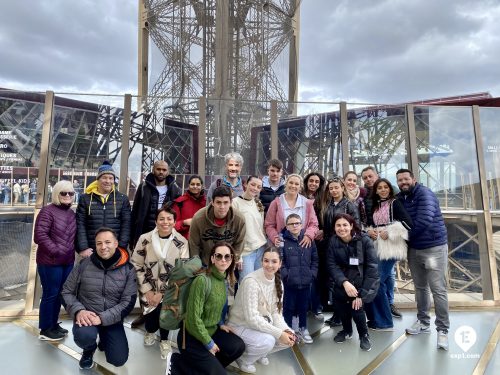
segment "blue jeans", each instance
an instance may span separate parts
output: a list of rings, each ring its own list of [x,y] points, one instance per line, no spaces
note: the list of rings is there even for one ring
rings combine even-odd
[[[370,322],[367,324],[373,328],[393,328],[393,322],[388,296],[389,292],[389,288],[394,288],[394,284],[392,280],[392,275],[396,259],[391,259],[389,260],[379,260],[378,267],[380,281],[380,285],[375,298],[371,303],[367,303],[365,308],[367,316]]]
[[[73,325],[73,330],[74,340],[77,345],[85,351],[95,350],[97,346],[97,337],[99,334],[100,346],[98,346],[104,350],[107,362],[117,367],[124,365],[128,359],[129,351],[128,343],[122,321],[121,322],[108,326],[83,326],[81,327],[76,324]]]
[[[292,322],[293,316],[299,316],[299,328],[307,328],[307,313],[309,305],[310,295],[310,286],[302,288],[298,288],[287,286],[285,284],[284,290],[283,313],[285,321],[289,327],[292,327]]]
[[[436,317],[435,322],[437,330],[447,332],[450,324],[449,322],[448,299],[446,277],[448,258],[448,245],[446,244],[425,249],[419,249],[409,248],[408,255],[408,262],[415,287],[415,295],[417,306],[417,318],[422,324],[430,326],[430,316],[429,312],[431,307],[430,293],[432,292],[434,303]]]
[[[254,271],[262,267],[262,257],[265,250],[267,246],[267,243],[247,255],[242,257],[243,264],[243,268],[239,272],[239,281],[240,285],[245,276]]]
[[[48,265],[38,265],[37,267],[42,287],[42,294],[39,312],[39,328],[42,330],[54,328],[57,323],[62,303],[61,291],[62,287],[73,267],[73,264],[69,265],[54,266]]]

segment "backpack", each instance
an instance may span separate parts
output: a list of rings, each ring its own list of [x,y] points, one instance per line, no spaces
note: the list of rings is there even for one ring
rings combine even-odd
[[[205,298],[207,298],[211,290],[211,281],[204,271],[205,269],[199,256],[195,256],[189,259],[183,258],[176,259],[175,264],[170,273],[168,283],[166,287],[160,314],[160,327],[166,330],[174,330],[179,329],[182,321],[186,315],[186,308],[190,287],[194,279],[199,275],[205,277],[206,283]]]

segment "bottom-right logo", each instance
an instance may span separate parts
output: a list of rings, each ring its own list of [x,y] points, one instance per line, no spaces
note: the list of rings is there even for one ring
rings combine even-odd
[[[476,331],[470,326],[463,325],[458,327],[454,335],[454,339],[459,348],[464,352],[460,353],[451,353],[449,357],[456,359],[476,359],[481,356],[478,354],[467,353],[474,345],[476,343],[477,337]]]

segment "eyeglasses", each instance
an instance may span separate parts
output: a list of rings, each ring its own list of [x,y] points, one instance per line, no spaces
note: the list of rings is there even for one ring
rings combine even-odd
[[[75,194],[75,192],[60,192],[59,194],[62,196],[69,196],[73,197]]]
[[[227,261],[231,261],[233,257],[233,255],[231,254],[227,254],[215,253],[214,256],[216,260],[220,261],[224,260]]]
[[[289,226],[296,227],[302,224],[301,222],[294,222],[292,223],[288,223],[287,225]]]

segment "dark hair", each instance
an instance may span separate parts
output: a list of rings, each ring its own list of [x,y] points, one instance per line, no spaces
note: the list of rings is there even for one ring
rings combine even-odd
[[[346,179],[348,175],[353,174],[357,177],[355,178],[358,178],[358,176],[356,172],[354,171],[348,171],[344,174],[343,178],[344,180]]]
[[[303,182],[304,183],[303,192],[306,197],[308,197],[308,188],[307,186],[309,178],[313,176],[317,176],[318,177],[320,181],[318,189],[315,193],[314,196],[315,202],[319,196],[320,198],[325,184],[325,178],[318,172],[311,172],[304,177]]]
[[[355,235],[359,235],[361,233],[361,229],[360,228],[353,217],[350,215],[345,213],[342,213],[335,215],[333,222],[333,229],[335,232],[335,225],[338,220],[343,219],[348,220],[349,224],[353,226],[351,232],[351,236],[354,237]]]
[[[368,167],[363,168],[361,172],[361,175],[365,172],[370,170],[377,174],[378,174],[377,169],[376,171],[375,167],[371,166],[366,166]]]
[[[99,228],[98,228],[96,232],[95,231],[95,236],[96,238],[98,234],[105,232],[109,232],[113,235],[116,240],[118,240],[118,237],[116,233],[112,228],[103,226]]]
[[[280,170],[284,169],[283,168],[283,164],[280,160],[276,159],[272,159],[268,161],[268,168],[270,167],[274,167]]]
[[[158,217],[161,212],[165,212],[173,215],[174,221],[176,221],[177,214],[176,213],[173,208],[173,201],[170,201],[165,204],[159,209],[157,211],[155,215],[155,222],[157,221]]]
[[[332,183],[337,183],[341,185],[343,190],[343,197],[347,196],[346,195],[346,187],[344,182],[342,178],[338,176],[336,176],[326,182],[324,191],[321,198],[320,209],[320,214],[318,218],[319,223],[322,225],[327,211],[330,204],[333,198],[331,196],[329,190],[329,185]]]
[[[215,201],[215,198],[220,197],[229,197],[231,200],[232,198],[232,193],[231,189],[228,186],[222,185],[215,188],[212,195],[212,201]]]
[[[231,263],[226,272],[226,278],[228,278],[230,285],[234,285],[236,283],[236,279],[234,273],[234,271],[236,263],[236,256],[235,251],[232,245],[227,242],[221,241],[219,241],[214,244],[210,252],[210,258],[215,254],[215,250],[219,247],[223,247],[224,246],[229,248],[231,253],[233,257]],[[211,272],[211,271],[210,267],[208,267],[206,272],[208,276]]]
[[[265,210],[265,208],[260,199],[257,195],[254,199],[257,206],[259,212],[264,212]],[[251,175],[247,178],[246,182],[246,186],[252,179],[257,179],[262,180],[261,178],[256,175]]]
[[[414,175],[412,171],[408,169],[402,168],[403,169],[399,169],[396,173],[396,177],[399,174],[405,173],[409,173],[412,178],[414,178]]]
[[[277,303],[278,312],[280,313],[282,312],[283,304],[282,297],[283,299],[283,289],[280,270],[279,267],[277,271],[275,274],[275,286],[277,298],[278,302]],[[264,251],[261,260],[262,262],[266,253],[277,253],[280,260],[282,259],[280,250],[274,246],[268,246]]]
[[[390,181],[385,178],[379,178],[374,184],[372,189],[371,196],[373,211],[374,212],[380,208],[381,200],[381,199],[376,192],[377,188],[380,183],[384,182],[388,185],[389,189],[389,195],[387,199],[388,200],[390,200],[394,199],[395,194],[394,193],[394,189]]]
[[[199,179],[202,185],[203,185],[204,182],[203,181],[202,177],[198,175],[194,175],[190,176],[190,177],[188,181],[188,184],[190,184],[193,179]]]
[[[291,214],[286,217],[285,224],[287,224],[289,220],[289,219],[294,218],[298,219],[302,221],[301,217],[297,214],[293,213]]]

